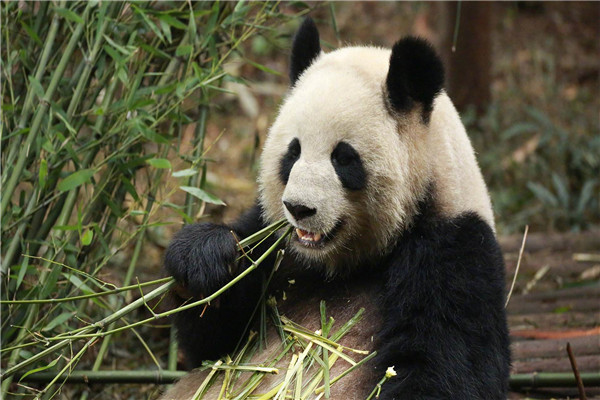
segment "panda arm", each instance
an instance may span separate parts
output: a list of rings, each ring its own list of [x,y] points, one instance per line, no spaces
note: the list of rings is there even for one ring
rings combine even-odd
[[[390,259],[383,312],[385,322],[380,337],[378,368],[383,373],[387,367],[394,366],[398,376],[383,384],[382,399],[506,399],[506,394],[510,359],[508,335],[504,306],[504,264],[498,244],[490,227],[476,215],[469,213],[450,221],[421,221],[410,234],[404,236]]]
[[[185,226],[175,235],[166,252],[164,262],[166,271],[176,279],[178,286],[173,295],[176,305],[195,301],[213,293],[250,265],[245,258],[236,263],[238,256],[236,237],[241,239],[264,227],[260,206],[256,205],[245,213],[236,221],[229,225],[220,225],[209,223],[194,224]],[[219,358],[233,349],[242,336],[260,296],[261,288],[261,273],[265,267],[264,263],[259,269],[250,273],[206,307],[202,306],[192,308],[175,314],[174,319],[180,345],[186,355],[189,368],[197,367],[203,360]],[[267,258],[265,265],[273,261]],[[273,241],[262,246],[269,246]],[[259,247],[258,252],[265,250]]]

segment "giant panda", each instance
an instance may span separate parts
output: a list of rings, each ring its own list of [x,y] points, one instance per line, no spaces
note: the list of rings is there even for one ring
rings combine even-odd
[[[444,74],[442,63],[430,45],[422,39],[406,36],[389,49],[370,47],[348,47],[322,53],[316,24],[309,18],[304,21],[293,39],[290,72],[291,86],[266,139],[261,156],[256,206],[228,225],[203,223],[185,226],[173,239],[165,254],[165,270],[177,280],[179,302],[198,299],[214,292],[249,265],[244,260],[237,262],[237,238],[243,238],[283,217],[295,228],[269,290],[286,296],[277,298],[280,313],[313,331],[320,327],[319,301],[325,300],[328,312],[338,321],[346,321],[363,306],[366,310],[360,325],[340,342],[347,347],[378,351],[369,364],[340,380],[331,389],[331,398],[340,400],[365,399],[390,366],[398,374],[383,384],[378,399],[454,399],[506,399],[510,358],[505,309],[505,278],[503,260],[496,238],[490,199],[469,140],[455,108],[443,88]],[[206,308],[196,307],[175,315],[179,341],[191,368],[198,367],[203,360],[214,360],[231,352],[245,333],[249,318],[262,292],[263,276],[272,269],[272,259],[231,288]],[[164,395],[162,399],[191,399],[207,372],[191,372]],[[282,345],[278,338],[268,337],[269,347]],[[217,399],[218,389],[203,398]],[[258,359],[273,350],[268,348],[254,358]],[[268,335],[277,336],[275,328]]]

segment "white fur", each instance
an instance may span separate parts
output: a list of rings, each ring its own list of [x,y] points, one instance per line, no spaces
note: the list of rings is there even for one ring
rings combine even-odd
[[[325,262],[331,272],[338,272],[388,248],[392,240],[408,226],[416,211],[415,205],[425,194],[429,183],[435,183],[437,207],[444,216],[452,217],[467,211],[474,211],[493,227],[494,223],[490,200],[465,130],[455,109],[445,92],[437,96],[429,125],[422,124],[419,107],[408,114],[394,115],[388,111],[384,87],[389,66],[390,50],[370,47],[349,47],[321,55],[302,75],[286,99],[264,145],[259,179],[260,199],[269,222],[285,217],[296,226],[312,232],[328,232],[340,219],[346,222],[330,245],[318,250],[298,246],[294,247],[300,258]],[[358,193],[348,193],[342,186],[331,164],[331,153],[340,140],[349,143],[359,152],[368,176],[366,189]],[[301,142],[301,156],[292,170],[286,187],[279,178],[279,163],[289,144],[296,136]],[[296,202],[318,209],[315,215],[297,223],[285,209],[281,200]]]

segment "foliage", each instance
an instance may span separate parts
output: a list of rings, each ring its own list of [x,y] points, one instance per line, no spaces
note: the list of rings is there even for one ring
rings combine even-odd
[[[269,21],[286,18],[279,13],[277,3],[265,2],[63,2],[7,2],[2,4],[2,200],[2,300],[64,299],[79,295],[90,296],[61,302],[2,304],[2,369],[34,359],[21,373],[38,369],[69,370],[88,354],[95,370],[101,367],[110,342],[110,334],[90,353],[94,340],[68,342],[69,346],[47,352],[51,339],[89,328],[115,329],[116,323],[128,322],[118,312],[131,293],[115,290],[116,286],[128,286],[143,272],[138,262],[143,243],[151,231],[167,222],[163,217],[169,211],[190,222],[200,215],[205,203],[222,204],[218,198],[204,189],[208,160],[205,156],[204,131],[211,100],[222,91],[226,81],[238,81],[223,67],[233,56],[244,57],[239,45],[259,32],[267,31]],[[165,365],[136,331],[133,338],[148,352],[144,359],[163,369]],[[191,154],[179,153],[186,127],[195,127]],[[4,399],[9,392],[32,393],[5,377],[1,388]],[[61,389],[59,377],[35,396],[50,399]],[[126,248],[134,248],[123,272],[111,267]],[[176,350],[170,350],[169,368],[176,366]],[[186,195],[185,206],[178,206],[172,197]],[[111,321],[110,327],[91,325],[97,320]],[[122,319],[105,319],[118,314]]]
[[[476,125],[472,114],[468,113],[462,116],[478,152],[478,158],[486,180],[489,186],[497,218],[505,232],[520,230],[526,224],[539,228],[582,230],[597,224],[600,218],[600,137],[596,134],[598,127],[581,125],[584,121],[578,121],[577,131],[570,132],[563,128],[548,115],[533,106],[525,107],[519,115],[511,114],[501,117],[502,111],[497,103],[490,107],[481,124]]]

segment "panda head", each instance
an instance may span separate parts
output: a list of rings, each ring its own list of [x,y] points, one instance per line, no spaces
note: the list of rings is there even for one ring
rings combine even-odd
[[[443,69],[441,62],[429,44],[420,39],[406,38],[397,42],[391,50],[371,47],[347,47],[326,54],[321,51],[318,32],[312,20],[306,19],[293,40],[290,72],[291,88],[270,131],[263,150],[259,180],[260,201],[267,221],[272,222],[284,217],[296,228],[290,245],[297,258],[310,264],[325,265],[331,274],[347,271],[368,257],[382,253],[409,224],[416,212],[417,203],[425,197],[431,179],[430,150],[427,143],[430,117],[435,99],[442,89]]]

